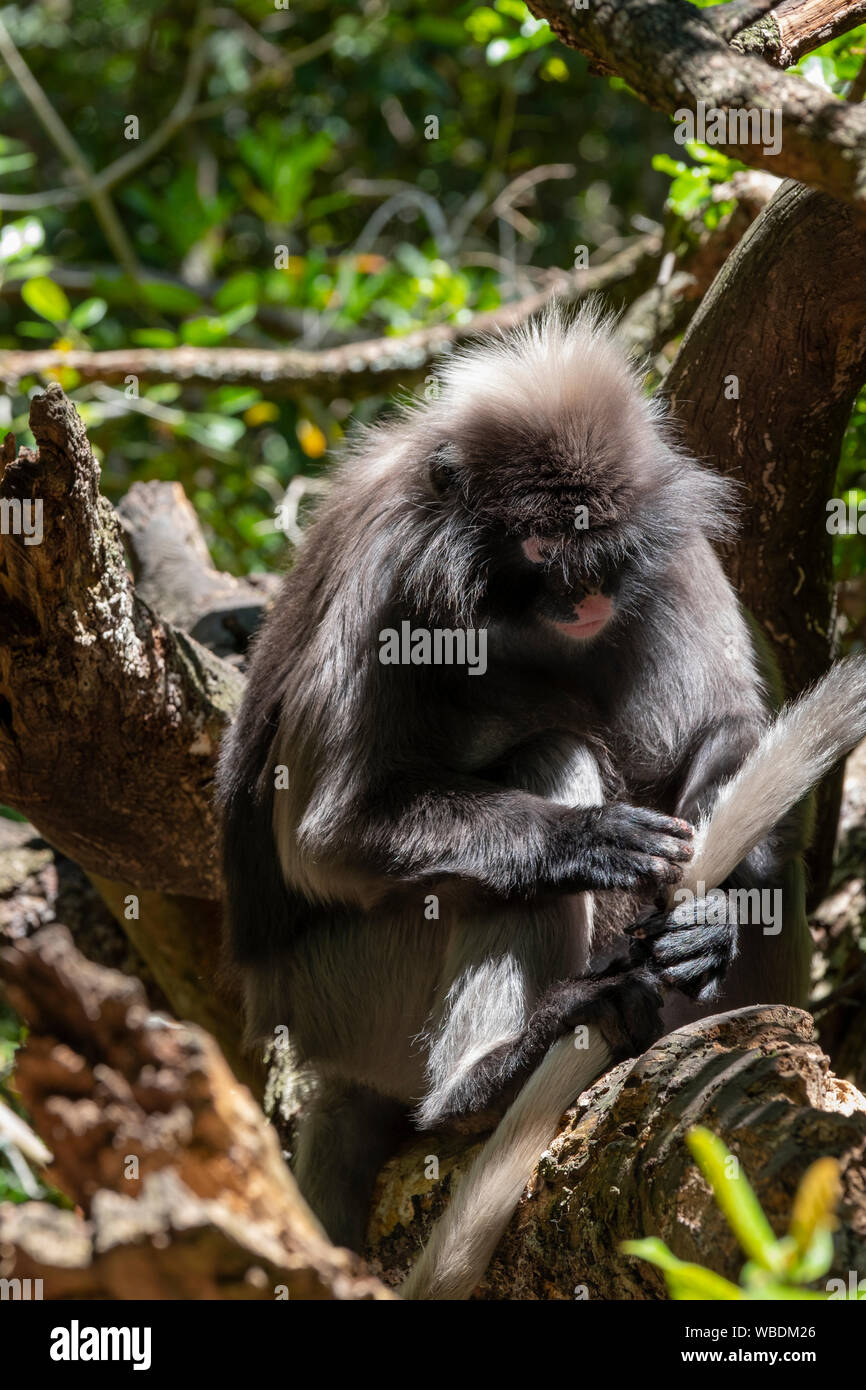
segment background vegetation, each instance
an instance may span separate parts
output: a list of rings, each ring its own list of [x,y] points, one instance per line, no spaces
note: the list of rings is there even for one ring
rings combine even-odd
[[[241,0],[230,7],[123,0],[42,0],[0,9],[11,39],[95,171],[142,151],[187,92],[189,109],[158,150],[109,189],[118,220],[114,236],[87,200],[66,205],[50,194],[78,178],[13,79],[0,86],[0,346],[321,346],[468,318],[543,283],[551,267],[570,267],[578,244],[603,259],[636,232],[694,215],[716,220],[725,206],[710,201],[711,186],[730,177],[731,161],[699,146],[688,155],[673,142],[671,123],[632,100],[617,78],[604,85],[517,0],[447,6],[416,0],[368,0],[354,11],[314,2],[284,10],[269,0]],[[143,384],[139,398],[98,384],[80,385],[70,370],[60,376],[79,406],[103,464],[105,491],[117,498],[135,478],[178,478],[204,522],[216,565],[236,572],[280,564],[286,543],[274,524],[275,508],[295,473],[316,474],[352,419],[374,416],[383,400],[269,399],[266,389]],[[804,60],[810,75],[843,92],[861,66],[862,29]],[[862,400],[848,437],[840,488],[861,488],[866,405]],[[30,378],[15,398],[0,401],[0,425],[27,439],[27,393],[41,384]],[[839,577],[865,567],[863,537],[837,542]],[[438,119],[438,139],[425,139],[425,122]]]

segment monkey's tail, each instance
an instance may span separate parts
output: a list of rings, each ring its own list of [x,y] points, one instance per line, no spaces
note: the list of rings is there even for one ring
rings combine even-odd
[[[542,1153],[555,1137],[562,1114],[610,1065],[613,1058],[597,1027],[589,1027],[589,1046],[577,1050],[572,1036],[565,1036],[552,1046],[469,1169],[400,1291],[405,1299],[463,1300],[475,1289]],[[817,684],[785,708],[771,724],[734,776],[722,786],[710,813],[697,829],[695,854],[677,888],[717,888],[745,856],[845,753],[866,737],[866,658],[857,656],[838,663]]]
[[[573,1036],[563,1037],[550,1048],[460,1182],[448,1208],[436,1226],[400,1291],[404,1299],[466,1300],[479,1281],[540,1157],[555,1137],[562,1114],[575,1098],[611,1065],[612,1056],[598,1029],[590,1026],[588,1047],[577,1050]]]
[[[847,753],[866,736],[866,656],[853,656],[835,664],[822,679],[783,709],[732,778],[721,786],[708,816],[696,827],[695,852],[677,888],[696,889],[702,882],[708,890],[721,884],[751,849]]]

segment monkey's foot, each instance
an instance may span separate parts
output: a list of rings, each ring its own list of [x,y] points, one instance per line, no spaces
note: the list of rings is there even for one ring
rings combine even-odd
[[[551,986],[542,999],[527,1028],[536,1054],[544,1053],[559,1037],[582,1026],[597,1026],[616,1060],[638,1055],[663,1033],[660,1010],[663,997],[650,971],[638,968],[579,980],[566,980]]]

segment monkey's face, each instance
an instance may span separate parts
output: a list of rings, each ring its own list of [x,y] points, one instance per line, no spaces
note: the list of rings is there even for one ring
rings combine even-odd
[[[600,635],[613,618],[615,611],[616,576],[606,567],[605,572],[583,577],[583,582],[569,574],[569,564],[557,564],[557,545],[540,537],[532,536],[520,543],[521,554],[533,568],[541,585],[536,603],[540,616],[548,620],[567,637],[579,642],[587,642]]]

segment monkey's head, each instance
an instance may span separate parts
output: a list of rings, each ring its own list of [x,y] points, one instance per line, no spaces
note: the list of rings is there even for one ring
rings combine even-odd
[[[591,308],[567,324],[555,313],[505,339],[462,356],[444,370],[444,390],[426,417],[439,433],[426,456],[427,483],[452,539],[455,571],[472,564],[483,577],[482,607],[488,616],[553,623],[565,636],[583,643],[599,637],[618,614],[638,612],[657,575],[667,567],[674,547],[682,547],[699,534],[722,534],[729,514],[730,485],[679,452],[666,436],[662,410],[644,395],[639,376],[605,324]]]

